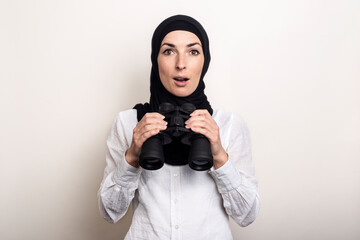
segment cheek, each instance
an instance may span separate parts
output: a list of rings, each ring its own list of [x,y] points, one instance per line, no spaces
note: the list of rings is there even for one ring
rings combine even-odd
[[[204,63],[204,61],[203,61],[199,63],[197,67],[198,67],[198,71],[200,75],[201,74]]]
[[[162,75],[168,75],[169,73],[169,69],[168,62],[166,61],[162,61],[160,58],[158,61],[159,74]]]
[[[204,63],[203,59],[202,61],[198,61],[194,62],[194,63],[193,67],[194,65],[193,71],[194,69],[194,73],[196,73],[196,75],[200,78],[202,70]]]
[[[169,61],[165,61],[162,59],[158,58],[158,67],[160,80],[163,86],[169,91],[170,83],[169,79],[170,73]]]

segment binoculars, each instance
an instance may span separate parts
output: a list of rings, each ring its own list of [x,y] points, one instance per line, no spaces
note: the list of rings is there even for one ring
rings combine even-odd
[[[145,141],[142,147],[140,156],[139,157],[139,163],[142,168],[149,170],[156,170],[161,168],[164,164],[164,158],[163,145],[171,143],[174,137],[179,137],[181,140],[181,144],[190,145],[190,150],[188,158],[188,164],[193,170],[202,171],[210,169],[213,165],[213,157],[211,151],[209,140],[204,136],[194,132],[189,129],[185,128],[185,121],[190,118],[190,114],[197,108],[191,103],[186,103],[180,106],[176,106],[170,103],[162,103],[159,107],[159,113],[165,116],[164,120],[168,122],[167,129],[158,133],[157,135],[151,137]]]

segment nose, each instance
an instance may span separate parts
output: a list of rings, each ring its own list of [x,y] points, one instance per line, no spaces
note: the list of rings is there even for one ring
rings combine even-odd
[[[184,56],[181,54],[180,53],[177,57],[176,68],[178,70],[182,70],[186,68],[185,60],[185,56]]]

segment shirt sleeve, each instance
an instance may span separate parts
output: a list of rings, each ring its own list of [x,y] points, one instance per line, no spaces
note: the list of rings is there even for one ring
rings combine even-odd
[[[226,150],[228,154],[228,161],[221,167],[215,170],[213,168],[209,173],[214,179],[220,194],[222,195],[224,207],[228,215],[232,217],[239,225],[244,227],[252,223],[255,219],[258,213],[260,204],[257,186],[257,181],[254,175],[254,165],[252,159],[249,131],[245,123],[240,116],[233,114],[232,116],[232,125],[229,129],[229,144]]]
[[[138,187],[138,182],[141,172],[141,168],[136,168],[127,163],[125,159],[125,153],[128,148],[128,142],[126,138],[125,130],[124,126],[132,124],[127,124],[128,119],[122,117],[122,112],[116,117],[107,140],[108,151],[106,157],[106,165],[103,179],[98,192],[98,203],[101,216],[110,223],[115,223],[125,215],[131,202],[134,197],[135,191]]]

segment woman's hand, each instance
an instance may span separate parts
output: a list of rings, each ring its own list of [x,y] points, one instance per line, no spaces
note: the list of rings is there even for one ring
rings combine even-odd
[[[131,165],[135,167],[139,167],[139,157],[143,143],[149,138],[157,134],[161,131],[166,129],[167,123],[164,119],[165,117],[159,113],[155,112],[151,113],[146,113],[143,118],[139,121],[133,130],[133,136],[131,144],[128,150],[126,151],[125,156],[126,161]]]
[[[214,161],[214,165],[215,169],[219,168],[225,164],[228,160],[228,156],[221,143],[218,125],[207,110],[201,110],[199,109],[194,111],[194,112],[190,114],[190,118],[185,122],[186,128],[190,128],[194,132],[204,135],[209,140]]]

